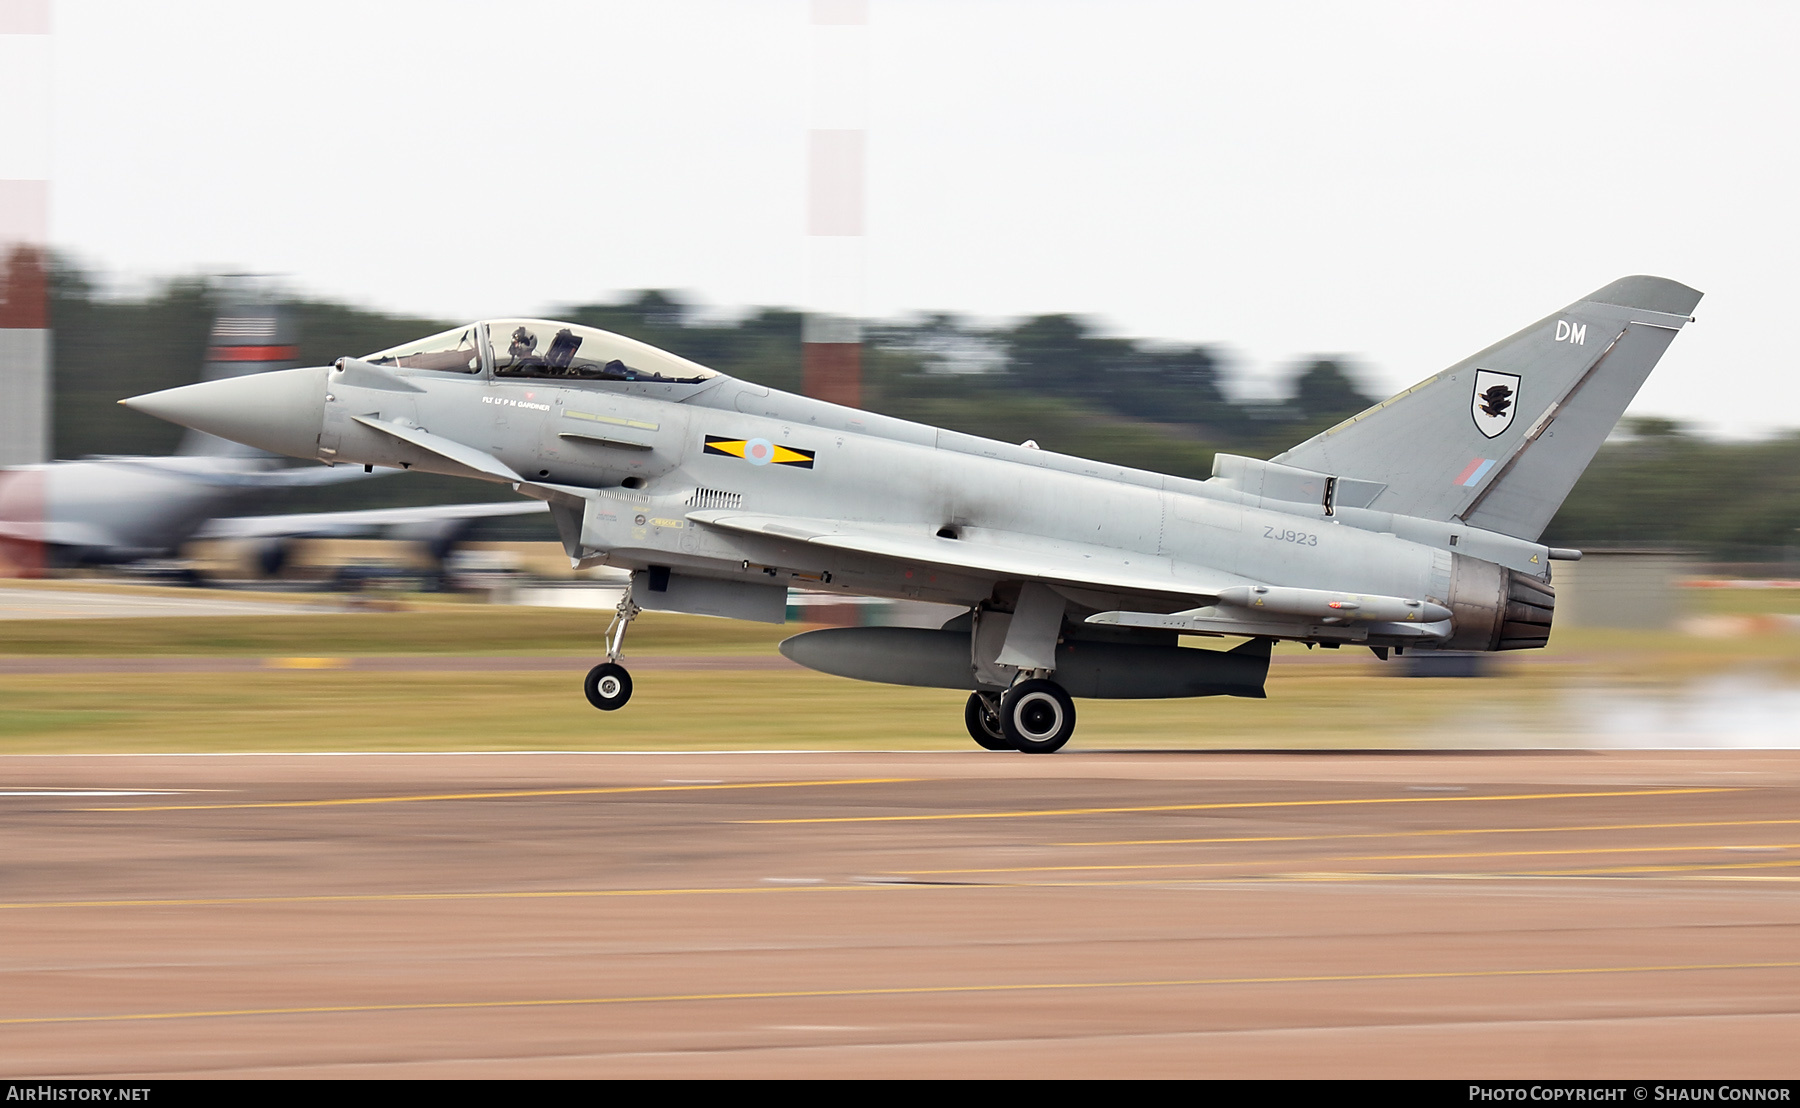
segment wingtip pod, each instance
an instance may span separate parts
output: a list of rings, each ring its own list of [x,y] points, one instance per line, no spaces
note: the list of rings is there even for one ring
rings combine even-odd
[[[1634,275],[1617,279],[1583,299],[1587,302],[1613,305],[1679,316],[1690,316],[1704,294],[1697,290],[1667,278],[1645,275]]]

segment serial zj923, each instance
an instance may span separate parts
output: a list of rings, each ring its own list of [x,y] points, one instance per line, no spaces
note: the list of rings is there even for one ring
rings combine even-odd
[[[1264,537],[1272,540],[1293,543],[1300,545],[1318,546],[1319,536],[1315,533],[1309,533],[1290,530],[1279,530],[1272,526],[1266,527]]]

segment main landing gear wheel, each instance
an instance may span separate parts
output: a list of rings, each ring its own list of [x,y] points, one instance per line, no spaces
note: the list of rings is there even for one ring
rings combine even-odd
[[[1076,719],[1073,701],[1060,685],[1046,679],[1031,679],[1015,685],[1003,695],[1000,706],[1000,722],[1005,735],[1015,748],[1026,753],[1053,753],[1066,744],[1074,730]]]
[[[628,671],[622,666],[613,662],[606,662],[597,665],[588,672],[584,684],[584,691],[589,702],[597,709],[605,711],[615,710],[625,705],[632,694],[632,682]]]
[[[970,735],[979,746],[989,751],[1004,751],[1017,749],[1003,731],[996,703],[997,698],[992,694],[971,693],[965,708],[965,723]]]

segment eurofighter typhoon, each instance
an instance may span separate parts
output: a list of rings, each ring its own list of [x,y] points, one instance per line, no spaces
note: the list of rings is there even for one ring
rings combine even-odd
[[[783,654],[816,670],[870,681],[969,690],[964,723],[985,749],[1051,753],[1068,742],[1077,720],[1073,698],[1262,697],[1273,641],[1365,646],[1381,657],[1409,650],[1496,651],[1545,646],[1555,604],[1550,562],[1580,556],[1536,540],[1702,296],[1672,280],[1636,275],[1615,282],[1269,461],[1219,454],[1205,482],[1125,468],[907,422],[742,382],[625,336],[539,319],[488,320],[337,364],[194,384],[121,401],[133,409],[264,450],[335,464],[410,468],[507,484],[548,504],[572,563],[629,568],[633,577],[584,689],[596,708],[623,707],[633,686],[620,660],[626,629],[642,608],[782,623],[788,587],[955,604],[967,611],[939,628],[820,629],[785,640]],[[1244,639],[1230,650],[1178,646],[1182,635]]]

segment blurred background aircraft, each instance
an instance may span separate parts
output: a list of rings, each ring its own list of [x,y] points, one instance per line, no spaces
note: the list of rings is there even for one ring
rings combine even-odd
[[[252,563],[265,578],[278,574],[289,559],[294,539],[319,537],[382,536],[414,544],[428,566],[440,576],[445,559],[481,520],[540,514],[544,506],[528,502],[435,505],[245,516],[244,509],[267,507],[290,491],[334,487],[373,475],[359,469],[300,466],[212,436],[189,431],[172,455],[103,455],[0,469],[0,542],[16,572],[104,566],[145,568],[194,583],[200,576],[190,564],[176,560],[186,544],[195,539],[226,539],[253,544]],[[291,314],[270,294],[259,295],[241,278],[219,284],[220,307],[208,333],[200,379],[210,380],[291,367],[297,351]],[[154,342],[154,334],[126,334],[109,336],[124,347]],[[79,334],[66,336],[75,350],[82,348]]]

